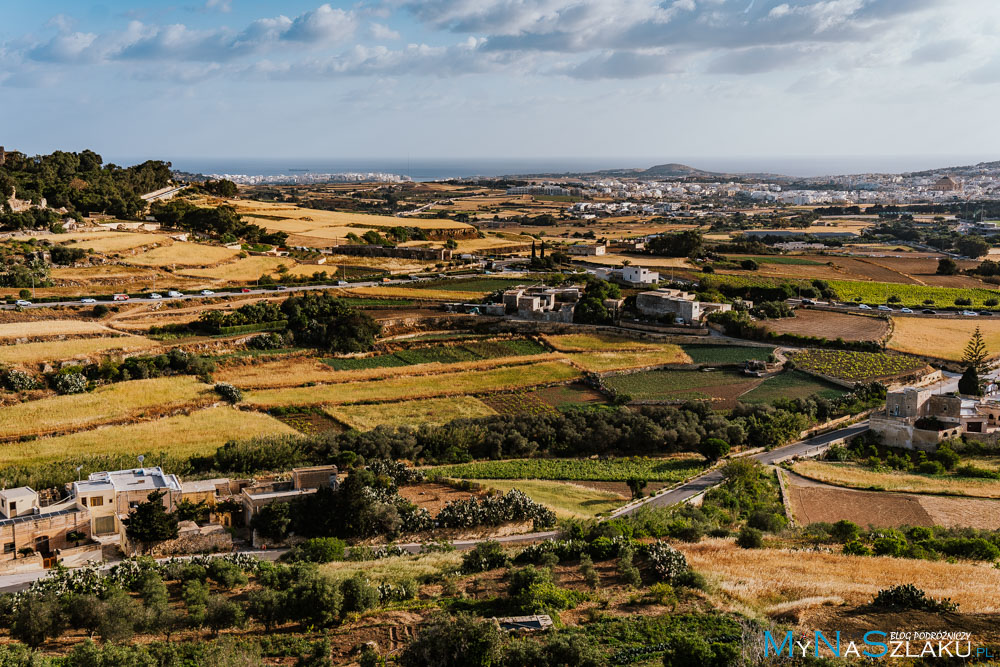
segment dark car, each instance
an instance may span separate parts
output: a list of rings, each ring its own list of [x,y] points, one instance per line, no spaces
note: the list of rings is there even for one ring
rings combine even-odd
[[[801,301],[802,305],[816,305],[815,301],[811,299],[804,299]]]
[[[936,314],[936,311],[931,309],[923,309],[921,312],[924,314],[929,314],[931,315]]]

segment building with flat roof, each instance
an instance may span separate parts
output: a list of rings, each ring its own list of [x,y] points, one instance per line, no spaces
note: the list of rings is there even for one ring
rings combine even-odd
[[[160,467],[152,467],[126,470],[98,472],[90,474],[87,480],[72,483],[72,492],[79,508],[87,508],[90,513],[92,533],[96,536],[117,534],[121,528],[121,518],[127,517],[128,513],[139,504],[147,501],[151,493],[160,491],[164,493],[162,501],[168,510],[172,510],[182,497],[182,487],[176,475],[164,473]]]
[[[709,314],[713,312],[723,312],[731,310],[731,304],[727,304],[697,301],[695,295],[678,289],[661,288],[656,290],[639,293],[636,298],[636,308],[644,316],[658,318],[672,314],[676,319],[688,324],[700,322]]]

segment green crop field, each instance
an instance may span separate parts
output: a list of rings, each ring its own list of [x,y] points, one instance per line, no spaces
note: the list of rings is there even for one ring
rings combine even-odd
[[[740,401],[746,403],[768,404],[780,399],[807,398],[813,396],[817,396],[828,399],[838,398],[848,393],[845,389],[833,384],[797,371],[787,371],[768,379],[759,386],[741,396]]]
[[[606,378],[605,382],[610,388],[635,400],[679,400],[735,399],[758,384],[760,380],[731,371],[719,370],[709,372],[680,370],[656,370]]]
[[[681,345],[682,349],[691,359],[694,364],[726,364],[741,363],[748,360],[757,360],[766,361],[774,351],[774,347],[758,347],[727,345]]]
[[[927,365],[922,360],[905,355],[878,353],[812,349],[793,356],[797,367],[834,377],[854,382],[865,382],[920,369]]]
[[[671,483],[680,481],[703,469],[706,463],[699,455],[670,458],[629,457],[604,460],[578,459],[519,459],[471,463],[433,468],[434,472],[444,476],[462,479],[536,479],[590,481],[626,481],[631,478]]]

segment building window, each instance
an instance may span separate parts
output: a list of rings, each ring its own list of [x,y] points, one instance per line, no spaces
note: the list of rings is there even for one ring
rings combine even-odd
[[[89,500],[85,497],[81,497],[80,500],[80,502],[81,506],[85,507],[88,505],[87,500]]]
[[[115,521],[113,516],[106,516],[102,517],[94,517],[94,533],[96,534],[103,535],[110,534],[115,532]]]
[[[93,507],[102,506],[104,503],[104,498],[101,496],[90,497],[90,506]]]
[[[14,552],[15,546],[14,542],[8,542],[4,543],[3,552],[5,554],[9,554]]]

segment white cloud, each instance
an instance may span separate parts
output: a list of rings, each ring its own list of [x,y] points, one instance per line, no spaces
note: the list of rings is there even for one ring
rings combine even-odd
[[[370,33],[373,39],[380,40],[392,40],[399,39],[401,36],[399,32],[390,28],[383,24],[375,22],[370,23]]]

